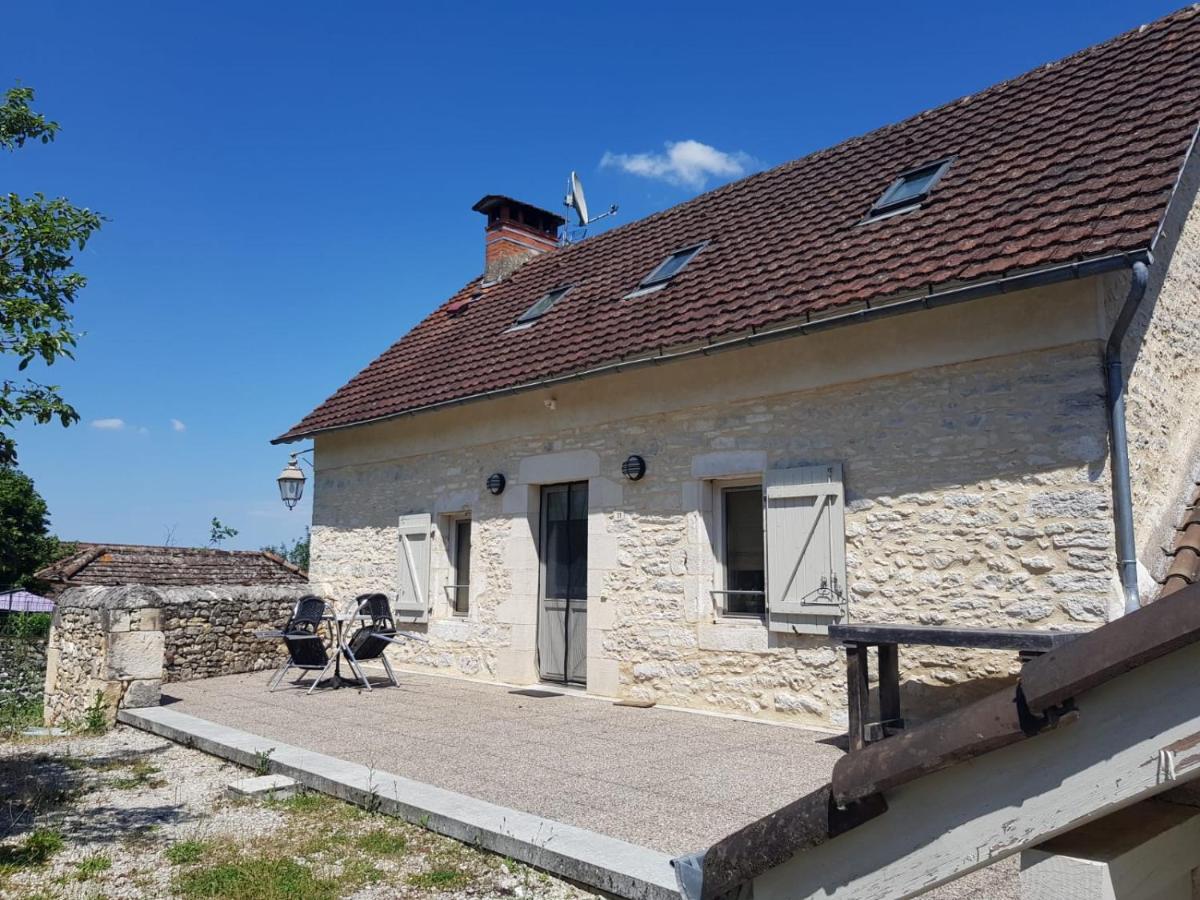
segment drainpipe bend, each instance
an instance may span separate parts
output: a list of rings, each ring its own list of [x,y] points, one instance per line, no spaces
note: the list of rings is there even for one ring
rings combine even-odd
[[[1112,468],[1113,514],[1118,567],[1126,613],[1134,611],[1140,606],[1138,586],[1137,563],[1134,529],[1129,450],[1126,428],[1125,407],[1126,384],[1121,351],[1124,338],[1145,294],[1148,280],[1148,265],[1139,261],[1133,264],[1127,297],[1110,334],[1104,354]]]

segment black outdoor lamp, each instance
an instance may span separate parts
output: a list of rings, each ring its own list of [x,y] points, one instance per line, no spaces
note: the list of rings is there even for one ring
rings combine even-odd
[[[305,450],[292,453],[288,464],[280,474],[277,480],[282,501],[290,511],[298,504],[302,497],[306,478],[299,465],[301,453],[311,452],[311,450]]]
[[[486,482],[486,486],[489,492],[493,495],[499,495],[504,491],[506,484],[506,479],[504,475],[500,473],[494,473],[487,478]]]
[[[639,480],[644,476],[646,469],[646,465],[645,460],[640,456],[635,454],[627,457],[622,464],[621,469],[622,474],[630,480],[635,481]]]

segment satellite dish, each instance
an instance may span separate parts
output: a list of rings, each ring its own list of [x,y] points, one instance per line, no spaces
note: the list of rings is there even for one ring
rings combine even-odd
[[[564,226],[561,233],[560,242],[564,244],[568,244],[586,234],[586,228],[592,223],[600,219],[616,214],[618,205],[614,204],[605,212],[593,217],[589,214],[582,184],[576,172],[572,171],[569,176],[567,193],[564,199],[564,205],[569,208],[575,210],[578,218],[578,226],[573,235],[570,228]]]
[[[564,201],[564,205],[575,210],[579,220],[578,224],[582,227],[589,225],[588,210],[582,184],[576,173],[571,171],[568,182],[568,191]]]

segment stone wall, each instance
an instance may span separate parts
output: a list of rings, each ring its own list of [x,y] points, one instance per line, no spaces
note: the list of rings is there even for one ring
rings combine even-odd
[[[1153,578],[1162,579],[1171,561],[1161,550],[1174,545],[1174,528],[1183,522],[1184,508],[1193,494],[1193,483],[1200,478],[1200,418],[1194,414],[1195,399],[1200,389],[1200,209],[1193,203],[1200,181],[1200,156],[1185,171],[1155,252],[1147,290],[1122,349],[1128,380],[1126,421],[1129,437],[1138,557]],[[1105,301],[1111,317],[1116,315],[1125,300],[1130,277],[1124,273],[1106,279]],[[1143,585],[1143,600],[1152,598],[1158,587],[1152,583]]]
[[[555,430],[449,451],[395,458],[330,465],[321,459],[353,460],[362,439],[355,434],[318,436],[311,576],[341,598],[369,590],[394,591],[397,560],[397,515],[470,511],[473,521],[471,614],[453,618],[442,589],[449,576],[444,534],[434,542],[430,642],[396,652],[407,666],[509,682],[531,681],[537,610],[536,484],[585,478],[589,481],[588,688],[594,693],[826,725],[844,723],[844,674],[840,656],[822,637],[769,633],[763,624],[714,620],[711,597],[713,563],[703,479],[836,461],[844,465],[850,619],[1050,628],[1085,628],[1106,621],[1115,593],[1105,419],[1097,345],[1090,341],[1047,350],[936,367],[865,382]],[[914,647],[901,655],[909,690],[931,714],[1014,675],[1013,654],[964,654],[949,650]],[[629,452],[646,458],[648,475],[636,484],[622,479],[619,466]],[[506,472],[510,484],[500,498],[482,489],[488,474]]]
[[[43,635],[24,637],[0,635],[0,707],[25,705],[41,696],[45,676],[47,655],[47,637]]]
[[[278,664],[280,644],[253,638],[256,629],[280,625],[307,587],[275,587],[217,586],[159,589],[142,585],[106,588],[75,588],[61,595],[50,632],[45,681],[45,718],[48,725],[80,723],[98,696],[112,722],[118,708],[157,705],[164,682],[252,671]]]

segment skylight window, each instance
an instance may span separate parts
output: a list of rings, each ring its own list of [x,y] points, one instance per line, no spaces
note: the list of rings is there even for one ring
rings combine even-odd
[[[947,159],[920,167],[903,173],[894,180],[868,213],[868,218],[874,218],[903,209],[914,207],[927,197],[934,186],[950,166],[952,160]]]
[[[517,318],[515,325],[524,325],[534,322],[546,313],[563,296],[570,290],[570,285],[550,291],[537,300],[532,306]]]
[[[705,245],[700,244],[695,246],[674,252],[664,260],[648,275],[639,283],[638,290],[665,284],[675,277]]]

